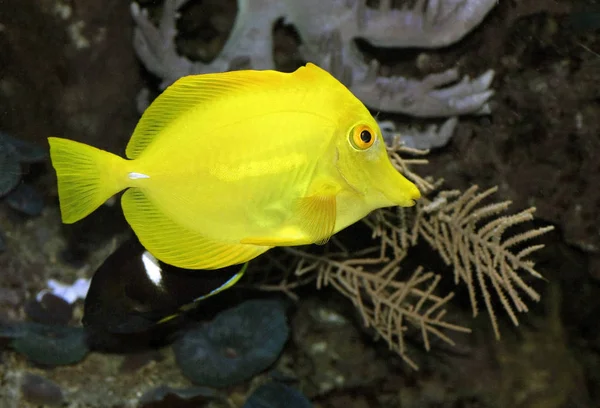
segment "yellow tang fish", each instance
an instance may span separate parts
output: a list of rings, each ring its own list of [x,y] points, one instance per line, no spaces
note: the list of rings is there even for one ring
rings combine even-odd
[[[126,148],[126,159],[78,142],[54,137],[49,138],[51,160],[57,174],[60,205],[63,223],[73,223],[87,216],[113,195],[126,188],[121,201],[125,217],[144,247],[161,261],[178,267],[192,269],[214,269],[245,262],[276,246],[287,246],[326,242],[330,236],[361,219],[374,209],[390,206],[411,206],[420,196],[420,191],[394,168],[388,156],[379,126],[366,107],[342,84],[325,70],[310,63],[292,73],[246,70],[183,77],[165,90],[144,112]]]

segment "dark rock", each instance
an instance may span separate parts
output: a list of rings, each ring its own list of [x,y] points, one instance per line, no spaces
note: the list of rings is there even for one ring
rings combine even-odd
[[[45,293],[39,302],[35,297],[25,304],[25,311],[29,318],[38,323],[53,325],[66,325],[71,321],[73,310],[73,306],[63,299],[50,293]]]
[[[299,391],[284,384],[276,382],[271,382],[261,386],[255,390],[245,403],[242,408],[312,408],[313,404]]]
[[[52,135],[73,138],[113,152],[122,152],[138,117],[134,97],[140,87],[140,69],[131,47],[132,27],[128,2],[116,2],[109,7],[102,2],[65,2],[68,12],[59,12],[54,1],[22,0],[4,0],[0,5],[0,14],[11,16],[4,21],[0,41],[3,88],[10,92],[0,92],[0,106],[11,106],[5,110],[0,122],[2,129],[38,146],[47,146],[47,137]],[[38,156],[35,149],[17,147],[23,158],[34,158]]]
[[[15,210],[29,216],[37,216],[41,214],[44,206],[44,201],[42,195],[33,187],[27,184],[21,183],[6,196],[6,201],[9,206]]]
[[[52,381],[44,377],[29,373],[25,373],[21,380],[20,390],[24,399],[34,405],[51,406],[59,406],[63,404],[64,400],[64,396],[60,387]]]
[[[137,371],[151,362],[154,361],[158,362],[164,359],[163,355],[157,350],[146,350],[140,352],[127,355],[122,362],[119,369],[119,373],[132,373]]]
[[[139,400],[139,404],[140,408],[155,408],[184,407],[200,407],[207,402],[218,397],[216,390],[205,387],[192,387],[183,389],[174,388],[163,385],[146,392]]]
[[[17,186],[21,177],[21,169],[19,160],[13,149],[3,142],[2,138],[2,134],[0,134],[0,197],[4,196]]]
[[[40,146],[11,136],[0,132],[0,138],[5,145],[5,146],[9,146],[20,163],[29,164],[42,161],[47,158],[48,154],[47,149]]]

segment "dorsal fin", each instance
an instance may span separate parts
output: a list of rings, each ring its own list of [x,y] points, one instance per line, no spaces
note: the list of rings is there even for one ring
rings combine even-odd
[[[322,82],[325,83],[328,81],[331,83],[336,82],[339,86],[340,82],[327,71],[314,64],[315,63],[308,62],[305,66],[301,66],[295,71],[292,74],[296,79],[306,81]]]
[[[126,149],[126,156],[130,159],[136,159],[153,142],[157,139],[164,128],[187,112],[211,100],[240,91],[246,91],[262,84],[274,82],[281,73],[274,71],[265,71],[258,75],[258,71],[233,71],[231,72],[194,75],[186,76],[179,79],[158,96],[143,114],[135,129]]]
[[[183,114],[209,101],[213,101],[221,97],[230,96],[238,92],[245,92],[282,86],[292,79],[303,81],[318,80],[325,71],[310,63],[305,67],[301,67],[293,73],[284,73],[272,70],[245,70],[185,76],[175,82],[153,101],[143,114],[135,129],[126,149],[126,156],[130,159],[138,158],[143,151],[153,142],[157,139],[163,129]]]

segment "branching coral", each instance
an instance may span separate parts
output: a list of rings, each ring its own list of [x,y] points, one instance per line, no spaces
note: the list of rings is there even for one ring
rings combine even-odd
[[[365,0],[309,1],[238,0],[238,15],[232,32],[224,48],[216,59],[208,64],[194,63],[176,54],[174,43],[176,32],[175,23],[177,10],[188,0],[166,0],[159,27],[153,26],[146,14],[136,3],[132,3],[132,13],[137,25],[134,42],[137,53],[148,69],[163,79],[162,89],[183,75],[230,70],[244,60],[247,66],[256,69],[274,69],[271,31],[276,19],[283,17],[298,28],[303,42],[301,51],[306,59],[314,62],[326,69],[343,82],[366,104],[375,109],[427,117],[448,116],[470,113],[489,113],[487,102],[494,92],[489,89],[494,73],[489,71],[472,81],[466,76],[458,84],[442,89],[438,89],[461,78],[455,69],[426,77],[422,82],[401,77],[384,77],[379,75],[379,64],[374,60],[369,64],[355,47],[354,40],[360,37],[379,47],[437,47],[454,43],[475,27],[496,4],[496,0],[468,1],[419,0],[413,8],[391,9],[391,0],[382,1],[378,9],[368,8]]]
[[[474,316],[478,313],[474,286],[479,286],[497,336],[499,332],[490,298],[488,285],[490,284],[515,325],[519,323],[514,311],[523,312],[529,310],[519,294],[519,290],[532,300],[538,301],[540,295],[521,278],[518,271],[525,271],[535,277],[541,277],[528,257],[537,250],[541,249],[543,245],[528,245],[516,250],[514,249],[551,230],[551,226],[541,227],[505,237],[507,230],[532,219],[535,208],[530,208],[516,214],[502,215],[510,205],[509,201],[480,205],[483,201],[498,189],[492,188],[477,194],[477,186],[473,186],[464,193],[457,191],[441,191],[434,200],[418,207],[415,225],[419,236],[426,240],[440,255],[446,263],[453,266],[455,283],[464,283],[468,288]]]
[[[423,268],[417,268],[407,279],[403,276],[400,265],[404,255],[390,259],[385,257],[377,258],[355,258],[342,253],[317,256],[309,252],[288,249],[290,252],[313,264],[317,279],[317,288],[330,285],[352,301],[359,311],[365,326],[374,328],[389,345],[391,349],[399,353],[406,362],[416,369],[417,365],[408,355],[404,337],[406,331],[416,329],[420,331],[426,349],[430,350],[430,337],[434,336],[454,346],[453,340],[444,333],[448,331],[470,332],[467,328],[446,321],[445,304],[453,297],[452,293],[442,297],[433,293],[442,277],[431,272],[424,273]],[[306,269],[295,271],[300,277]]]
[[[366,0],[326,1],[310,1],[311,5],[291,0],[286,2],[286,19],[298,28],[303,42],[301,50],[305,58],[322,66],[343,82],[369,107],[384,111],[399,112],[422,117],[450,116],[471,113],[489,113],[488,101],[494,92],[488,89],[493,78],[493,72],[489,71],[472,81],[466,76],[458,84],[440,89],[440,87],[453,83],[461,77],[455,68],[442,73],[430,75],[421,81],[399,77],[384,77],[379,74],[379,63],[375,60],[367,63],[353,41],[361,37],[377,47],[436,47],[448,45],[457,41],[479,24],[483,18],[496,4],[495,0],[474,1],[464,0],[460,1],[420,0],[412,7],[405,6],[401,9],[393,9],[391,0],[380,1],[376,9],[368,8]]]
[[[297,27],[302,40],[301,52],[304,59],[322,66],[344,83],[369,107],[377,110],[403,113],[421,117],[443,117],[467,114],[485,114],[490,112],[488,101],[494,93],[489,87],[493,79],[493,71],[489,70],[473,80],[466,76],[461,79],[457,68],[429,75],[421,81],[400,76],[385,77],[380,74],[380,64],[375,60],[367,61],[356,47],[355,39],[362,38],[379,47],[436,47],[448,45],[459,40],[477,25],[496,4],[496,0],[419,0],[411,7],[391,8],[391,0],[380,1],[377,8],[368,7],[366,0],[305,1],[285,0],[238,0],[238,14],[232,31],[223,49],[211,63],[193,62],[177,54],[175,46],[177,11],[189,0],[166,0],[158,27],[151,23],[146,12],[135,3],[130,7],[137,26],[134,35],[134,47],[139,57],[147,68],[161,79],[161,90],[184,75],[231,70],[241,68],[274,69],[272,28],[279,17]],[[455,119],[449,119],[439,131],[441,136],[435,138],[436,128],[429,128],[427,132],[436,141],[435,145],[448,140],[456,124]],[[148,102],[141,102],[141,110]]]
[[[302,32],[313,33],[329,30],[338,30],[346,43],[358,35],[378,47],[440,47],[449,45],[458,41],[478,25],[493,7],[497,4],[497,0],[427,0],[405,1],[383,0],[372,2],[364,0],[335,0],[333,1],[313,1],[309,4],[291,1],[286,2],[288,11],[292,17],[291,21],[298,25]],[[374,8],[368,5],[375,3]]]

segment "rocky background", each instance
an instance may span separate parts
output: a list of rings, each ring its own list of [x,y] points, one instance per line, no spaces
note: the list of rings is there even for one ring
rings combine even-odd
[[[430,163],[418,172],[444,178],[446,185],[463,190],[473,184],[500,187],[498,198],[514,200],[513,211],[535,205],[539,224],[554,224],[557,229],[543,238],[547,248],[537,256],[538,267],[548,281],[541,285],[542,301],[521,317],[520,328],[501,321],[503,337],[497,342],[485,317],[471,320],[467,306],[461,310],[461,290],[458,294],[457,319],[474,330],[454,349],[441,348],[419,356],[420,370],[415,372],[362,329],[350,305],[330,290],[304,289],[294,313],[290,315],[290,338],[276,369],[297,379],[296,385],[318,407],[600,407],[600,189],[600,5],[595,2],[503,0],[475,30],[454,46],[433,50],[395,50],[382,56],[366,47],[393,71],[417,77],[457,66],[472,77],[490,68],[495,71],[491,115],[462,118],[449,144],[429,154]],[[156,87],[158,80],[142,68],[132,48],[133,25],[127,0],[0,0],[0,131],[43,148],[50,134],[77,139],[121,154],[138,118],[135,99],[144,86]],[[5,249],[0,255],[0,319],[7,320],[25,319],[27,306],[50,278],[72,283],[77,277],[88,277],[116,245],[126,228],[118,207],[106,207],[76,226],[60,225],[54,176],[48,161],[24,165],[23,180],[38,189],[45,208],[33,218],[0,201],[0,228]],[[8,407],[51,405],[75,407],[178,406],[241,406],[258,379],[219,391],[219,395],[170,396],[161,401],[138,402],[141,395],[161,385],[189,388],[190,382],[180,373],[169,348],[126,354],[91,353],[81,364],[46,369],[29,363],[25,357],[7,348],[2,351],[0,367],[0,405]],[[235,19],[235,0],[197,0],[188,6],[180,21],[179,51],[191,59],[208,61],[219,52]],[[292,29],[281,24],[275,26],[275,60],[282,69],[292,69],[297,61],[298,40]],[[65,319],[76,325],[82,313],[78,302]],[[394,115],[393,119],[419,126],[422,120]]]

